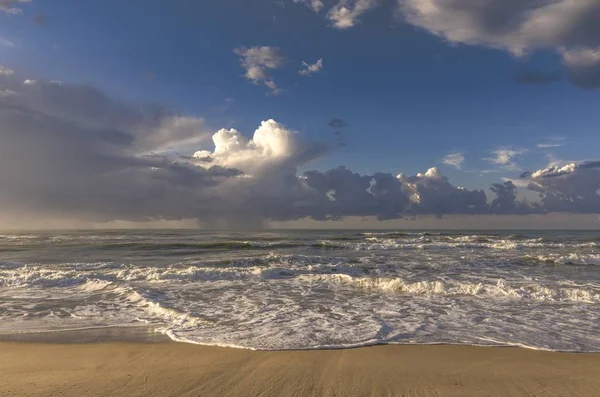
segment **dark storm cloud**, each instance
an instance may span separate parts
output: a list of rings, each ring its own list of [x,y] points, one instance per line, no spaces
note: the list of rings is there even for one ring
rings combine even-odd
[[[378,173],[372,176],[356,174],[344,167],[340,167],[325,172],[311,171],[303,174],[303,178],[307,185],[317,193],[318,200],[314,208],[317,212],[311,216],[316,219],[338,219],[348,216],[373,216],[382,219],[392,219],[401,217],[409,204],[409,200],[402,188],[402,183],[396,178],[390,174]]]
[[[517,188],[512,181],[507,181],[503,183],[495,183],[489,188],[496,196],[492,201],[490,205],[490,212],[493,214],[529,214],[543,212],[543,209],[536,203],[532,204],[523,202],[517,200]]]
[[[133,104],[115,100],[96,88],[40,81],[26,80],[5,68],[0,78],[0,214],[24,214],[65,219],[93,221],[128,220],[132,221],[198,219],[213,225],[223,220],[236,227],[255,227],[265,220],[338,219],[350,216],[393,219],[420,214],[442,215],[447,214],[532,213],[556,211],[579,212],[600,212],[600,162],[590,162],[538,171],[524,177],[530,178],[530,188],[540,193],[541,205],[529,205],[516,200],[516,189],[512,183],[496,184],[490,189],[495,196],[488,198],[483,190],[471,190],[455,186],[435,168],[415,176],[375,173],[371,175],[358,174],[344,167],[323,171],[311,171],[298,175],[298,171],[329,151],[330,147],[319,143],[302,141],[301,136],[273,120],[264,121],[250,138],[234,129],[217,131],[212,137],[212,145],[204,141],[210,136],[203,119],[181,116],[164,106]],[[180,145],[211,149],[200,150],[192,156],[173,155],[171,149]]]
[[[578,164],[572,163],[559,167],[555,166],[532,173],[529,189],[539,192],[542,205],[545,211],[554,212],[595,213],[600,213],[600,161],[591,161]]]
[[[486,193],[482,190],[470,190],[452,185],[446,177],[441,176],[437,168],[432,168],[425,173],[410,177],[402,175],[398,177],[405,185],[405,190],[408,191],[413,202],[408,211],[415,214],[434,214],[440,216],[446,214],[473,214],[488,213],[488,207]]]
[[[131,154],[131,139],[121,139],[128,133],[88,128],[68,121],[29,110],[3,107],[0,111],[0,181],[2,188],[0,199],[3,210],[48,212],[95,220],[128,219],[132,220],[161,219],[180,219],[197,210],[194,201],[203,198],[194,187],[202,187],[204,192],[222,180],[240,172],[215,168],[204,169],[158,157],[135,156]]]

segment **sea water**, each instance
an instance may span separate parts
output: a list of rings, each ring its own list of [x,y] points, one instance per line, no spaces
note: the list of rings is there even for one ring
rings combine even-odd
[[[338,348],[390,343],[449,344],[515,346],[546,350],[588,352],[600,351],[600,232],[548,231],[457,231],[453,232],[333,231],[212,232],[187,230],[183,231],[120,231],[0,232],[0,334],[6,334],[145,325],[175,340],[192,343],[264,350]]]

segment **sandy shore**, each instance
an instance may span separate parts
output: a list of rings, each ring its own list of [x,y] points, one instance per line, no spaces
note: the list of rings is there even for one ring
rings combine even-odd
[[[381,346],[347,350],[277,352],[261,352],[173,343],[140,343],[118,342],[87,344],[61,344],[1,342],[0,347],[0,396],[314,396],[596,396],[600,395],[600,355],[552,353],[512,348],[484,348],[453,346]]]

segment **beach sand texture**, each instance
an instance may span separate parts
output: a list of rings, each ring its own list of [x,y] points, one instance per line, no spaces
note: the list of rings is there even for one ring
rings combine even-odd
[[[600,396],[600,355],[545,352],[515,348],[494,348],[459,346],[393,345],[341,350],[299,351],[256,351],[202,346],[178,343],[131,343],[127,342],[83,344],[23,343],[3,342],[0,346],[0,397],[41,396],[296,396],[566,396]]]

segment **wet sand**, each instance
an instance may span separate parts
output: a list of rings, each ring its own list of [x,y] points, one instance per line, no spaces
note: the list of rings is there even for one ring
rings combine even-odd
[[[109,342],[70,344],[27,342],[0,342],[0,396],[162,396],[446,396],[600,396],[600,354],[577,354],[544,352],[515,348],[495,348],[456,346],[380,346],[341,350],[269,352],[200,346],[178,343]]]

